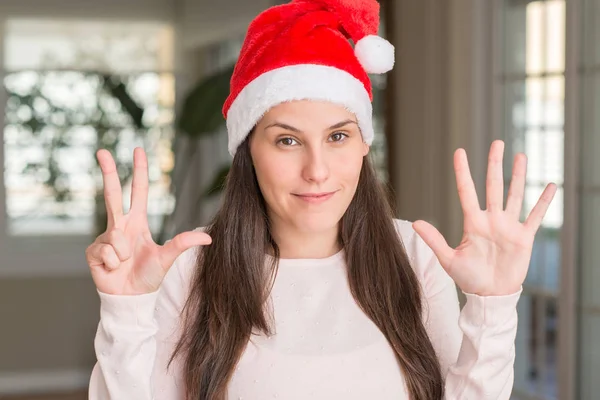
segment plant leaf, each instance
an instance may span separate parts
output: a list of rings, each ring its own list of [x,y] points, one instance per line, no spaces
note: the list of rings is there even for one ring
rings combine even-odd
[[[119,78],[113,75],[103,75],[102,78],[104,87],[113,97],[119,101],[124,110],[131,118],[136,128],[140,130],[145,128],[143,120],[144,109],[140,106],[137,103],[129,94],[125,85]]]
[[[234,66],[232,65],[217,72],[203,79],[189,92],[184,101],[179,118],[177,122],[178,131],[182,132],[193,137],[198,137],[214,133],[222,127],[225,122],[222,112],[222,107],[229,94],[231,77],[233,72]]]

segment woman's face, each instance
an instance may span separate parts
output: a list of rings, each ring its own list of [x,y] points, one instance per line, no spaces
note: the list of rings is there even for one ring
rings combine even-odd
[[[364,143],[354,115],[341,106],[326,102],[304,101],[294,101],[280,104],[269,111],[258,123],[250,141],[250,148],[259,186],[266,201],[269,217],[275,226],[287,226],[303,233],[321,232],[335,228],[351,202],[356,190],[364,156],[368,153],[369,147]]]

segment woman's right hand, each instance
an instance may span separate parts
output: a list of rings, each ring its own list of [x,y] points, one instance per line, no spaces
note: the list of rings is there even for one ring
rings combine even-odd
[[[94,281],[98,290],[103,293],[118,295],[135,295],[151,293],[158,289],[168,271],[178,256],[191,247],[211,244],[210,236],[202,232],[183,232],[162,246],[155,243],[152,238],[148,223],[147,213],[148,191],[148,166],[144,151],[138,147],[134,151],[134,166],[130,212],[123,214],[122,190],[115,163],[110,153],[106,150],[99,150],[97,156],[102,171],[104,186],[104,194],[108,218],[107,229],[86,250],[86,257]]]

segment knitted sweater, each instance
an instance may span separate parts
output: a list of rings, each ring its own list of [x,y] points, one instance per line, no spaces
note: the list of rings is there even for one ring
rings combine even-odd
[[[246,347],[228,387],[228,400],[298,399],[393,400],[408,399],[403,373],[388,342],[378,328],[360,309],[350,294],[343,251],[325,259],[281,259],[269,300],[275,323],[275,335],[268,337],[254,333]],[[517,327],[516,305],[521,292],[506,296],[484,297],[466,293],[466,305],[460,310],[455,284],[443,269],[431,250],[414,231],[408,221],[394,220],[423,290],[425,310],[423,317],[428,334],[438,356],[445,381],[445,399],[459,400],[509,399],[513,383],[514,343]],[[89,400],[184,400],[181,361],[177,358],[167,371],[167,363],[180,334],[180,314],[188,294],[198,248],[185,251],[176,261],[157,292],[135,296],[123,296],[101,293],[101,319],[95,341],[97,361],[92,373],[89,390]]]

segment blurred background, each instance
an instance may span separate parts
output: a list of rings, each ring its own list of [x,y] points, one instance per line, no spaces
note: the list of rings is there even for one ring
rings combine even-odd
[[[0,138],[0,280],[0,399],[83,399],[94,359],[93,341],[99,317],[99,301],[84,258],[84,250],[106,226],[100,178],[94,154],[98,148],[108,148],[117,160],[128,204],[133,148],[142,145],[148,153],[151,183],[149,209],[152,230],[158,243],[207,222],[219,204],[219,187],[230,163],[221,106],[228,93],[228,81],[249,22],[261,11],[277,2],[273,0],[0,0]],[[397,67],[385,76],[373,76],[377,136],[371,152],[382,180],[393,188],[399,218],[432,220],[454,246],[460,241],[462,218],[452,171],[452,152],[458,147],[466,148],[482,202],[489,144],[497,137],[506,141],[506,180],[508,184],[513,154],[523,151],[529,156],[525,214],[529,212],[545,185],[552,180],[560,189],[537,237],[530,271],[520,303],[514,399],[600,399],[600,264],[600,124],[600,0],[382,0],[381,33],[396,46]]]

